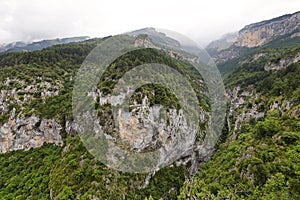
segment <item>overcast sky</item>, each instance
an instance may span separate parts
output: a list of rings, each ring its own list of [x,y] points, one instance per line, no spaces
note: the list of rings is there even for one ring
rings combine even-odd
[[[189,37],[202,45],[204,45],[226,33],[236,31],[242,28],[247,24],[279,16],[284,14],[293,13],[300,10],[300,0],[194,0],[153,0],[149,1],[137,0],[44,0],[0,0],[0,43],[6,43],[16,41],[24,41],[28,42],[36,40],[61,37],[80,36],[102,37],[129,31],[146,27],[155,27],[173,30],[183,34]]]

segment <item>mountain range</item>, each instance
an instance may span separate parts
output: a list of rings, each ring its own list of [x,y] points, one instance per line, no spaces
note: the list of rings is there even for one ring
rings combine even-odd
[[[66,44],[76,42],[80,42],[89,39],[89,37],[85,36],[82,36],[78,37],[64,38],[58,39],[60,38],[48,40],[44,40],[31,43],[17,42],[6,44],[4,44],[0,45],[0,55],[1,53],[14,52],[23,52],[30,51],[39,50],[55,45],[62,44]]]
[[[201,74],[194,70],[191,64],[195,59],[192,54],[183,53],[188,46],[154,28],[146,28],[119,36],[138,47],[146,47],[125,54],[109,65],[100,82],[83,96],[89,97],[99,119],[95,121],[93,130],[115,141],[127,150],[137,153],[146,153],[159,148],[163,149],[160,160],[167,160],[170,156],[164,153],[173,141],[181,141],[169,130],[176,130],[178,134],[195,131],[182,120],[180,100],[171,90],[158,84],[146,84],[135,90],[129,101],[128,111],[118,110],[116,120],[111,110],[127,94],[131,92],[130,87],[117,94],[113,93],[115,87],[121,77],[136,66],[151,63],[162,63],[179,72],[190,84],[200,106],[199,127],[196,131],[196,141],[176,161],[165,167],[159,167],[150,173],[134,173],[122,172],[108,167],[96,159],[83,143],[79,136],[80,126],[73,116],[72,97],[76,76],[89,53],[100,44],[105,44],[111,37],[90,39],[86,37],[46,40],[29,44],[17,43],[1,47],[0,64],[0,162],[0,199],[152,199],[300,199],[300,37],[299,32],[300,12],[248,25],[238,32],[227,34],[219,40],[211,42],[206,48],[217,65],[223,79],[227,104],[222,133],[216,145],[209,149],[202,144],[211,120],[211,101],[208,96],[208,88]],[[194,94],[189,90],[184,90],[184,95],[188,98]],[[148,78],[159,79],[157,75],[149,71]],[[157,124],[155,120],[161,115],[165,116]],[[119,43],[115,41],[110,47],[118,47]],[[175,81],[169,74],[166,78]]]

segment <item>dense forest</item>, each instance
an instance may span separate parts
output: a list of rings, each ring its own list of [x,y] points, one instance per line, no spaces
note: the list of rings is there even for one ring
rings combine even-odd
[[[76,133],[67,134],[63,128],[64,146],[47,145],[27,151],[20,150],[0,155],[5,162],[1,162],[1,175],[6,178],[1,180],[0,198],[5,199],[48,199],[52,197],[59,199],[89,199],[93,197],[99,197],[109,199],[143,199],[149,196],[157,199],[161,197],[168,199],[174,199],[179,194],[179,190],[189,173],[186,166],[174,166],[165,168],[156,173],[146,188],[142,188],[147,174],[132,174],[119,172],[108,168],[94,158],[87,150]],[[58,45],[37,51],[22,53],[13,53],[3,54],[0,59],[2,89],[9,90],[15,88],[20,89],[45,81],[53,85],[62,84],[58,95],[43,99],[39,91],[32,93],[31,99],[23,103],[11,101],[7,115],[1,115],[1,123],[6,122],[13,108],[23,117],[34,115],[47,119],[54,118],[65,128],[66,121],[72,120],[72,95],[74,80],[76,73],[87,54],[98,44],[107,38],[100,40],[94,40],[72,44]],[[103,79],[99,87],[106,94],[110,94],[115,83],[125,72],[138,65],[151,62],[164,63],[186,74],[190,80],[201,80],[201,76],[194,74],[187,62],[177,60],[169,57],[164,53],[154,49],[145,49],[126,54],[112,63],[108,73],[104,74]],[[145,94],[149,99],[151,105],[160,104],[169,108],[180,108],[177,98],[166,88],[159,85],[151,84],[144,86],[137,90],[131,101],[140,101]],[[206,88],[195,81],[191,82],[200,100],[199,102],[205,109],[209,108],[202,93]],[[95,106],[101,114],[106,111],[108,105],[100,106],[95,102]],[[22,100],[27,92],[18,92],[18,98]],[[4,84],[8,77],[12,80],[9,85]],[[107,118],[101,118],[100,123],[107,123]],[[21,84],[18,80],[25,80]]]
[[[189,173],[190,162],[186,165],[172,165],[158,171],[150,180],[148,186],[142,187],[148,174],[134,174],[119,172],[107,167],[93,157],[86,149],[76,132],[66,133],[65,128],[66,122],[72,120],[72,95],[74,78],[81,64],[90,51],[105,38],[77,43],[53,46],[39,51],[16,53],[7,53],[0,56],[0,90],[19,89],[18,102],[12,98],[6,113],[0,115],[0,125],[8,120],[13,109],[23,117],[35,115],[44,118],[57,120],[62,126],[63,146],[59,147],[52,144],[46,144],[41,147],[28,150],[17,150],[0,155],[0,199],[149,199],[277,199],[300,199],[300,121],[299,117],[300,101],[300,62],[290,63],[281,70],[265,70],[266,66],[279,64],[281,60],[292,58],[300,52],[300,45],[284,45],[280,42],[249,50],[241,57],[221,64],[219,68],[223,75],[226,89],[232,91],[239,87],[239,93],[252,90],[244,99],[245,103],[235,110],[238,115],[230,114],[231,105],[229,100],[227,118],[230,123],[225,125],[222,137],[212,158],[207,163],[201,163],[199,173],[192,176]],[[201,84],[201,76],[195,72],[187,62],[175,59],[156,49],[147,49],[128,53],[114,62],[98,87],[109,95],[117,81],[125,72],[138,65],[151,62],[163,63],[174,68],[187,77],[196,93],[201,107],[209,112],[209,100],[203,94],[207,87]],[[150,105],[161,104],[169,108],[180,108],[177,98],[166,88],[151,83],[137,90],[131,100],[140,101],[144,94],[150,99]],[[241,121],[238,132],[234,132],[238,116],[254,108],[265,115],[261,117]],[[45,81],[52,85],[50,91],[57,87],[59,94],[43,99],[41,90]],[[31,85],[39,85],[36,91],[29,94],[30,98],[26,101],[28,94],[22,90]],[[109,108],[95,104],[100,113]],[[263,57],[255,58],[260,53]],[[9,84],[4,83],[10,78]]]

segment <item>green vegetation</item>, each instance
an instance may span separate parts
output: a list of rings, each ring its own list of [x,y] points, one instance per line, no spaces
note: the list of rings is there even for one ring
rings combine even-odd
[[[22,53],[9,53],[1,55],[0,60],[0,67],[1,72],[0,77],[0,89],[10,90],[14,89],[23,90],[17,94],[24,100],[24,94],[33,95],[30,101],[21,106],[14,102],[10,102],[9,109],[9,113],[13,108],[17,108],[17,112],[21,112],[26,116],[30,116],[34,114],[38,115],[44,118],[55,118],[63,124],[64,120],[71,118],[71,101],[73,86],[73,78],[81,64],[90,51],[96,46],[99,41],[87,41],[87,42],[53,46],[44,50]],[[61,83],[63,87],[60,91],[58,96],[47,98],[45,104],[41,97],[41,91],[43,88],[39,85],[42,82],[46,82],[50,83],[52,87],[60,83]],[[36,93],[26,92],[24,90],[28,85],[33,85],[37,87]],[[24,81],[23,85],[16,81],[11,81],[9,85],[4,84],[7,78]],[[7,115],[0,117],[0,125],[7,119]],[[49,91],[54,88],[48,88]]]
[[[47,145],[27,151],[16,151],[1,155],[1,167],[0,174],[6,177],[1,180],[0,199],[50,199],[50,190],[52,198],[63,199],[91,199],[96,196],[105,199],[143,199],[150,196],[154,198],[175,199],[188,174],[186,167],[178,166],[169,167],[159,171],[151,178],[148,186],[143,188],[147,174],[129,174],[116,171],[105,166],[90,155],[76,134],[69,135],[63,130],[64,147],[56,147],[52,145]],[[26,95],[30,94],[30,100],[19,105],[14,102],[10,102],[8,114],[0,117],[0,123],[6,122],[10,112],[14,108],[26,117],[34,114],[42,118],[55,119],[64,127],[67,121],[72,120],[72,91],[76,73],[87,54],[101,41],[96,40],[76,44],[59,45],[37,51],[22,53],[10,53],[1,55],[0,60],[1,73],[0,77],[1,89],[10,90],[17,88],[18,98],[24,100]],[[169,57],[164,53],[154,49],[145,49],[131,52],[122,56],[113,63],[102,77],[99,86],[106,95],[110,93],[120,77],[135,66],[147,63],[163,63],[174,68],[184,75],[189,80],[197,95],[204,109],[208,109],[208,99],[202,94],[206,87],[201,82],[201,76],[194,71],[193,67],[186,62],[173,59]],[[137,89],[130,101],[140,103],[143,97],[147,96],[151,105],[160,104],[168,108],[180,108],[177,98],[169,89],[157,84],[147,84]],[[100,119],[107,119],[99,122],[101,125],[112,126],[112,121],[107,120],[111,113],[110,104],[102,105],[95,103],[95,107],[99,110]],[[51,96],[43,100],[41,92],[45,88],[44,81],[52,85],[47,91],[55,90],[56,85],[61,85],[58,95]],[[36,85],[36,91],[26,93],[25,88],[29,85]],[[8,77],[12,80],[9,85],[4,84]],[[185,92],[189,94],[190,90]]]
[[[149,102],[150,106],[152,106],[158,104],[163,106],[169,109],[175,109],[179,110],[180,108],[180,104],[178,101],[177,97],[169,89],[158,84],[146,84],[135,91],[134,95],[131,96],[130,100],[130,104],[133,104],[134,101],[139,104],[143,103],[142,102],[142,98],[147,95]]]
[[[241,52],[241,57],[222,64],[220,68],[225,78],[226,87],[231,89],[239,85],[244,91],[251,85],[259,95],[252,102],[247,98],[245,108],[250,109],[255,105],[259,105],[258,111],[266,113],[264,117],[243,122],[241,130],[236,139],[232,139],[233,132],[224,129],[223,141],[219,143],[218,149],[211,160],[201,165],[199,174],[189,178],[188,170],[189,166],[173,166],[165,168],[159,171],[151,178],[148,186],[143,188],[147,174],[129,174],[116,171],[105,166],[94,158],[85,148],[77,134],[68,135],[63,131],[64,147],[59,147],[48,144],[38,148],[26,151],[20,150],[0,155],[0,199],[48,199],[52,198],[63,199],[92,199],[96,197],[103,199],[212,199],[300,199],[300,123],[299,119],[300,101],[300,62],[294,63],[279,71],[265,71],[264,66],[269,63],[278,63],[282,59],[292,57],[300,51],[299,45],[284,44],[282,39],[278,38],[277,43],[265,45],[261,48],[249,49],[245,48]],[[87,54],[102,40],[93,40],[80,43],[54,46],[43,50],[23,53],[8,53],[0,56],[0,89],[11,90],[16,87],[18,98],[25,101],[20,105],[11,98],[11,102],[8,108],[9,112],[4,115],[0,115],[0,125],[7,121],[10,111],[14,108],[25,116],[37,115],[43,118],[55,118],[64,128],[66,121],[72,120],[72,93],[75,75]],[[152,62],[163,63],[174,68],[186,77],[197,94],[199,103],[204,109],[209,110],[209,100],[202,93],[207,89],[201,82],[201,78],[187,62],[173,59],[162,52],[154,49],[147,49],[134,51],[124,55],[115,61],[108,69],[99,83],[99,87],[107,94],[111,94],[119,78],[135,66]],[[167,88],[156,84],[146,84],[136,90],[130,101],[140,103],[143,97],[147,96],[151,105],[160,104],[168,108],[180,108],[177,97]],[[95,103],[100,119],[100,125],[109,127],[113,126],[113,120],[109,118],[111,114],[111,104],[100,105]],[[57,95],[42,99],[43,82],[50,83],[53,91],[57,85],[61,86]],[[30,85],[37,85],[37,92],[27,92],[23,89]],[[281,109],[269,109],[277,100],[285,107]],[[259,53],[266,55],[256,59],[252,57]],[[24,99],[29,93],[31,96],[27,103]],[[13,80],[8,84],[4,84],[8,77]],[[243,109],[238,108],[237,113],[242,115]],[[229,124],[233,130],[235,124]],[[23,83],[16,80],[23,80]]]
[[[201,166],[200,173],[194,178],[186,181],[180,192],[179,199],[281,199],[300,199],[300,126],[299,113],[295,112],[299,109],[300,85],[300,62],[291,64],[284,69],[277,71],[265,71],[264,67],[267,63],[278,62],[282,59],[295,56],[300,50],[298,45],[297,47],[276,49],[268,49],[265,47],[252,54],[230,61],[219,66],[220,68],[225,66],[224,75],[227,88],[231,88],[239,86],[245,91],[251,85],[256,88],[256,92],[262,94],[256,98],[255,102],[263,103],[263,107],[258,109],[266,113],[265,117],[256,120],[254,119],[249,122],[243,122],[241,130],[236,140],[232,139],[232,131],[229,132],[224,142],[220,144],[218,149],[211,160]],[[279,109],[270,109],[270,105],[279,100],[282,105],[287,105],[287,101],[291,103],[290,107]],[[254,60],[253,57],[257,53],[267,53],[267,56]],[[246,106],[248,109],[252,107],[254,102],[249,102]]]
[[[0,173],[1,177],[0,182],[0,200],[17,199],[34,199],[38,200],[45,199],[50,199],[50,194],[48,186],[50,179],[50,174],[55,162],[60,156],[61,148],[56,146],[52,144],[46,144],[42,148],[32,149],[28,151],[19,150],[14,152],[10,152],[5,154],[0,154]]]
[[[66,146],[62,152],[61,157],[56,162],[51,174],[51,180],[49,186],[53,191],[53,195],[63,199],[69,196],[83,198],[100,197],[106,199],[142,199],[150,195],[156,199],[163,196],[167,199],[172,199],[178,195],[178,192],[184,181],[186,170],[182,167],[176,167],[166,168],[158,172],[150,181],[149,185],[144,189],[140,189],[143,185],[147,174],[132,174],[119,172],[108,168],[98,161],[91,155],[87,151],[81,142],[78,136],[74,137],[67,137]]]
[[[202,78],[197,70],[190,64],[186,61],[177,60],[166,55],[165,53],[155,49],[145,49],[141,50],[136,50],[132,52],[124,54],[117,59],[111,64],[101,77],[100,82],[99,88],[103,91],[104,95],[111,94],[114,87],[118,81],[126,72],[139,65],[151,63],[157,63],[164,64],[175,69],[181,74],[189,81],[195,92],[198,98],[199,103],[204,109],[208,109],[208,99],[204,94],[203,96],[203,91],[206,91],[206,85],[201,83]],[[164,97],[166,91],[162,91],[162,87],[156,85],[155,87],[148,85],[143,88],[143,92],[146,94],[150,94],[150,90],[156,89],[156,98],[163,100],[163,102],[155,102],[163,105],[167,105],[168,102],[165,102]],[[190,95],[190,91],[185,91],[187,96]],[[152,75],[152,73],[148,72],[143,72],[146,74]],[[176,104],[178,104],[174,98],[171,99]],[[147,88],[148,92],[145,92]]]
[[[202,166],[200,172],[195,179],[186,182],[179,195],[179,199],[192,199],[193,195],[201,199],[207,198],[212,199],[222,199],[226,198],[235,199],[300,199],[300,194],[299,190],[300,184],[300,122],[294,120],[275,117],[270,111],[263,121],[258,122],[254,127],[244,124],[245,128],[236,141],[227,141],[219,146],[219,148],[212,160]]]

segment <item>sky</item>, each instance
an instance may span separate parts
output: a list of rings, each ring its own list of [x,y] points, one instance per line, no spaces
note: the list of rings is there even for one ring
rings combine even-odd
[[[154,27],[172,30],[185,35],[203,46],[227,33],[238,31],[246,25],[252,23],[299,11],[300,9],[300,0],[192,0],[153,0],[149,1],[137,0],[46,0],[0,0],[0,44],[18,41],[30,42],[44,39],[48,39],[77,36],[103,37],[109,35],[113,35],[138,29],[148,27]]]

